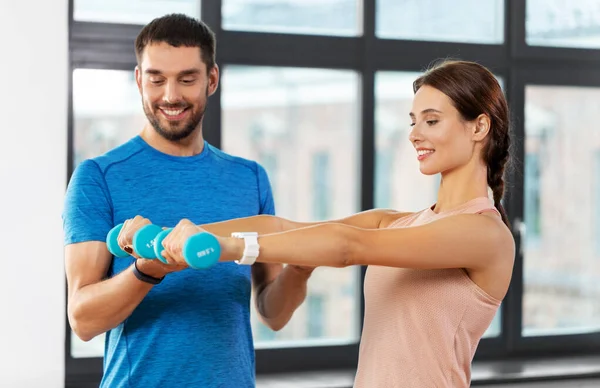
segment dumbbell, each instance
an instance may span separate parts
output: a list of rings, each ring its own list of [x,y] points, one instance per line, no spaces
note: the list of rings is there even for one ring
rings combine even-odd
[[[218,262],[221,252],[220,245],[215,237],[209,233],[203,232],[190,236],[184,244],[183,251],[184,258],[190,267],[196,269],[206,269],[211,267]],[[157,259],[166,264],[167,262],[161,254],[163,249],[162,242],[174,228],[164,229],[156,225],[149,224],[141,228],[135,233],[132,241],[135,252],[141,257],[147,259]],[[124,224],[120,224],[111,229],[107,236],[107,246],[109,251],[116,257],[126,257],[130,255],[119,247],[117,238]]]
[[[172,229],[172,228],[164,230],[156,225],[146,225],[138,230],[134,235],[133,240],[133,247],[136,253],[141,257],[147,259],[158,259],[167,265],[169,263],[161,256],[162,246],[162,241]],[[130,255],[119,247],[117,239],[123,224],[120,224],[111,229],[107,236],[107,246],[109,251],[115,256],[121,258],[129,256]]]

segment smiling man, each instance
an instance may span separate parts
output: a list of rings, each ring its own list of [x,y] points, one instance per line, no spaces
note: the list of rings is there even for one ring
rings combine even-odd
[[[118,147],[96,158],[83,161],[74,172],[67,191],[63,216],[65,237],[65,265],[68,284],[68,318],[74,331],[84,342],[106,332],[102,387],[255,387],[254,352],[250,319],[250,295],[254,287],[259,316],[273,330],[282,329],[306,295],[306,284],[312,270],[277,264],[224,263],[204,272],[135,257],[113,258],[105,243],[107,233],[116,225],[139,214],[162,226],[175,226],[182,217],[201,224],[262,214],[274,214],[274,203],[269,180],[263,167],[253,161],[231,156],[213,147],[203,139],[202,124],[208,100],[218,87],[219,70],[215,60],[215,38],[211,30],[201,21],[182,15],[168,15],[153,21],[142,29],[135,43],[138,64],[135,75],[147,121],[140,134]]]

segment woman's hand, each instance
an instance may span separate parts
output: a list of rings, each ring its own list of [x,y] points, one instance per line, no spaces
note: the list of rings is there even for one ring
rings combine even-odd
[[[163,257],[170,263],[181,265],[187,264],[183,255],[183,248],[186,242],[190,237],[199,233],[210,233],[201,227],[186,219],[182,219],[163,241],[162,244],[164,248],[163,253]],[[240,259],[243,255],[244,249],[244,240],[231,237],[222,237],[211,233],[215,238],[220,246],[220,256],[219,261],[232,261]]]
[[[188,265],[183,255],[183,247],[189,237],[205,231],[205,230],[193,223],[187,219],[182,219],[164,239],[162,243],[164,250],[161,252],[163,257],[171,264],[178,265]]]

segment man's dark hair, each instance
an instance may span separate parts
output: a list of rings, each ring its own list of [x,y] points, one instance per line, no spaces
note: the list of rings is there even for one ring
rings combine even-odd
[[[216,41],[214,33],[204,22],[182,14],[170,14],[155,19],[145,26],[138,35],[135,41],[135,51],[138,64],[140,64],[145,47],[150,44],[163,42],[175,47],[199,47],[201,52],[201,56],[209,72],[215,65]]]

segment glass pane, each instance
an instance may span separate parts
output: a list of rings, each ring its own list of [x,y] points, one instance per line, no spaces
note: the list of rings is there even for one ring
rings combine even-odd
[[[453,1],[443,0],[376,0],[376,36],[383,38],[429,41],[494,44],[501,44],[504,40],[504,0],[457,0]]]
[[[555,1],[539,0],[526,0],[526,44],[534,46],[547,46],[581,48],[600,48],[600,0]]]
[[[222,20],[223,29],[228,30],[306,34],[345,36],[356,36],[362,34],[360,15],[360,0],[223,0],[222,11]]]
[[[596,130],[597,113],[600,109],[600,88],[544,86],[527,86],[525,114],[524,219],[525,233],[523,244],[524,267],[523,336],[582,333],[600,330],[600,305],[597,300],[600,290],[600,251],[598,241],[600,229],[600,132]]]
[[[267,171],[273,188],[277,214],[283,217],[300,221],[311,221],[344,217],[360,210],[360,129],[359,77],[355,72],[313,69],[226,66],[223,74],[222,91],[222,145],[225,152],[255,160],[263,165]],[[293,346],[293,342],[314,340],[318,342],[351,343],[358,340],[360,271],[358,267],[340,269],[323,267],[316,270],[309,281],[307,298],[284,329],[273,334],[261,324],[253,308],[252,320],[257,347],[274,346]]]
[[[75,167],[85,159],[97,156],[123,143],[136,135],[145,123],[145,118],[141,105],[139,92],[132,71],[122,71],[87,69],[76,69],[73,73],[73,135],[74,139],[73,162]],[[100,335],[89,342],[83,342],[76,335],[71,334],[71,357],[102,357],[104,349],[104,335]]]
[[[153,19],[171,13],[181,13],[198,18],[200,15],[200,0],[130,0],[126,1],[118,0],[74,0],[74,7],[73,16],[75,21],[136,24],[144,25]]]
[[[420,74],[409,72],[377,72],[375,80],[375,146],[376,150],[375,171],[375,207],[394,209],[404,211],[418,211],[428,207],[436,202],[440,179],[440,175],[428,176],[421,173],[414,149],[409,140],[410,124],[409,113],[412,107],[413,94],[412,83]],[[499,336],[501,329],[501,308],[483,337]]]
[[[101,70],[91,69],[76,69],[73,73],[74,145],[74,162],[75,166],[83,160],[97,156],[123,143],[139,133],[146,121],[141,104],[141,98],[132,71]]]

